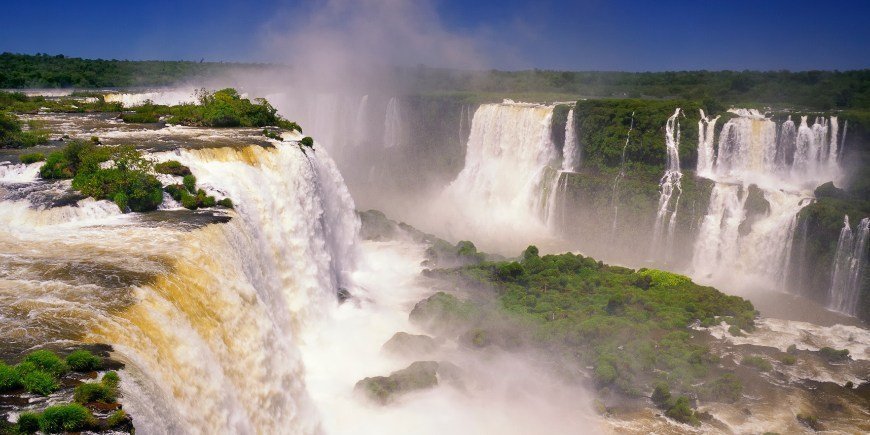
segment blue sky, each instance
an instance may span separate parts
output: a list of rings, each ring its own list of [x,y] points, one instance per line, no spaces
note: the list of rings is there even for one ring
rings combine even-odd
[[[788,69],[792,70],[870,68],[870,1],[705,1],[638,0],[630,1],[431,0],[429,7],[419,8],[420,0],[415,0],[409,9],[436,39],[455,36],[473,46],[488,68],[511,69],[543,68],[548,69],[645,71],[699,69]],[[40,1],[16,1],[5,7],[4,25],[0,27],[0,51],[28,53],[42,52],[92,58],[240,61],[288,61],[286,53],[277,53],[273,43],[276,36],[291,38],[315,14],[346,1],[369,8],[398,8],[402,0],[363,0],[163,1],[44,0]],[[338,13],[329,20],[335,32],[340,32],[348,16]],[[424,62],[439,67],[438,57]]]

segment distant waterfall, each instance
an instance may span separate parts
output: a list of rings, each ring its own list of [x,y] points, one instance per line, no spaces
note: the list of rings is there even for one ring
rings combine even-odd
[[[715,136],[715,126],[720,116],[711,119],[705,115],[703,109],[700,109],[700,118],[698,124],[698,151],[697,174],[706,174],[712,171],[715,158],[714,144]]]
[[[354,145],[358,145],[361,141],[365,141],[369,134],[369,124],[368,120],[369,102],[369,95],[364,95],[360,100],[357,107],[354,126],[354,130],[355,140],[353,141]]]
[[[830,133],[829,148],[827,157],[827,161],[829,168],[836,168],[838,165],[838,155],[839,151],[838,146],[838,134],[839,126],[837,117],[831,115],[830,120]]]
[[[716,161],[716,171],[718,175],[741,179],[751,178],[757,175],[775,172],[776,148],[776,126],[774,122],[766,118],[755,110],[743,112],[739,111],[744,115],[730,120],[724,125],[720,134],[718,155]]]
[[[576,133],[576,129],[574,115],[574,109],[570,109],[567,116],[567,120],[565,130],[565,140],[563,148],[563,152],[562,171],[572,172],[576,170],[581,158],[578,147],[578,138]]]
[[[870,238],[870,218],[863,218],[854,232],[850,226],[848,215],[844,219],[844,226],[840,233],[833,265],[832,283],[829,292],[829,308],[850,315],[856,315],[863,276],[868,260],[867,256],[868,238]]]
[[[392,96],[387,105],[384,124],[384,140],[383,138],[384,147],[389,148],[393,148],[399,146],[401,143],[401,128],[402,130],[400,110],[398,99]]]
[[[548,189],[556,175],[550,166],[558,161],[558,151],[551,138],[553,106],[518,103],[508,100],[500,104],[484,104],[477,109],[472,120],[464,167],[455,180],[445,189],[439,203],[439,212],[453,211],[449,214],[464,218],[447,231],[454,233],[456,238],[473,236],[476,241],[501,240],[536,232],[546,233],[546,204],[549,198]]]
[[[619,192],[619,186],[621,181],[625,176],[625,163],[626,151],[629,144],[634,125],[634,118],[635,112],[632,112],[630,122],[630,127],[626,135],[626,139],[622,149],[620,166],[619,171],[615,177],[614,180],[610,205],[613,209],[613,216],[611,228],[611,236],[613,240],[615,240],[618,222]]]
[[[784,121],[780,127],[780,132],[777,141],[777,147],[776,160],[777,167],[784,168],[791,166],[794,161],[796,141],[796,127],[790,116]]]
[[[653,231],[652,250],[657,257],[668,260],[671,254],[679,205],[679,201],[682,191],[681,185],[682,173],[680,169],[679,154],[680,128],[678,117],[682,109],[677,108],[672,116],[667,120],[666,129],[666,171],[660,182],[660,196],[655,224]],[[663,250],[661,244],[663,236],[665,237],[665,245]],[[671,205],[674,192],[676,192],[676,197]]]

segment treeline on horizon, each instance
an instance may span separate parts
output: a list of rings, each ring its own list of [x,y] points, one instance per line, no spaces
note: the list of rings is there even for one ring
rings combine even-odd
[[[397,68],[399,81],[415,92],[462,92],[492,94],[543,93],[561,95],[565,97],[687,99],[703,102],[709,107],[719,104],[772,105],[818,110],[870,108],[870,69],[847,71],[703,71],[635,72],[529,70],[525,71],[463,71],[420,66],[415,68]],[[142,61],[85,59],[43,54],[34,55],[3,53],[0,57],[0,88],[116,88],[146,86],[169,86],[186,80],[213,77],[232,70],[288,69],[290,65],[179,61]]]

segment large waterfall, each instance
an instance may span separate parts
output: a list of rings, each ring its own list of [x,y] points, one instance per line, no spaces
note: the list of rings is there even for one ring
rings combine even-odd
[[[563,148],[563,152],[562,171],[574,171],[580,163],[581,156],[579,148],[578,140],[575,123],[574,112],[573,108],[568,112],[565,130],[565,136]]]
[[[26,200],[0,202],[0,214],[5,215],[1,240],[5,275],[0,276],[3,337],[21,337],[3,345],[25,347],[50,339],[76,339],[113,345],[119,358],[128,364],[122,384],[126,408],[135,416],[139,433],[317,433],[321,421],[306,389],[304,371],[297,346],[300,334],[336,305],[338,288],[351,285],[348,273],[355,265],[358,224],[352,201],[332,161],[323,150],[303,152],[294,142],[275,143],[273,148],[255,147],[180,150],[174,155],[158,156],[179,160],[191,168],[203,188],[230,196],[237,207],[229,223],[189,229],[184,220],[150,221],[148,215],[121,215],[113,203],[84,200],[73,206],[36,209]],[[51,184],[34,183],[34,190]]]
[[[744,274],[743,284],[751,283],[778,288],[783,287],[792,249],[797,213],[811,201],[813,188],[826,181],[839,180],[840,174],[837,145],[837,128],[827,128],[837,122],[835,116],[829,121],[819,117],[811,128],[807,124],[807,118],[803,116],[799,129],[789,117],[780,127],[778,136],[776,123],[756,110],[731,109],[738,116],[725,123],[719,136],[717,150],[713,149],[712,122],[701,113],[699,128],[699,174],[713,179],[716,183],[694,247],[692,270],[698,278],[725,281],[733,279],[735,273]]]
[[[864,271],[868,265],[867,246],[870,236],[870,218],[862,219],[855,230],[850,227],[849,218],[845,215],[844,226],[840,234],[833,265],[832,281],[829,293],[829,308],[851,315],[857,315],[859,297]]]
[[[447,231],[458,238],[471,236],[485,244],[509,239],[521,229],[523,234],[546,233],[545,219],[540,212],[548,199],[544,187],[549,185],[546,175],[548,166],[558,162],[559,154],[551,138],[552,106],[518,103],[507,100],[500,104],[486,104],[479,107],[474,115],[467,147],[465,165],[457,177],[445,190],[439,203],[440,211],[464,217]]]

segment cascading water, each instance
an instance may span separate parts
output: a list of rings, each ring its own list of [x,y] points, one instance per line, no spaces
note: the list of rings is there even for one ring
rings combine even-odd
[[[626,153],[634,126],[634,118],[635,112],[632,112],[630,122],[630,127],[627,133],[625,143],[622,150],[619,171],[614,179],[611,200],[610,204],[613,209],[613,216],[611,228],[611,239],[615,241],[618,221],[618,209],[619,201],[618,197],[619,191],[619,186],[621,181],[625,176],[625,161]]]
[[[575,171],[580,161],[581,156],[578,147],[578,140],[576,130],[574,115],[574,109],[572,108],[568,112],[565,130],[565,141],[563,147],[563,152],[562,171],[569,172]]]
[[[384,136],[383,143],[385,148],[393,148],[399,146],[401,143],[401,124],[399,103],[396,97],[392,97],[388,102],[386,112],[384,124]]]
[[[713,168],[715,157],[714,143],[715,137],[715,126],[720,116],[711,119],[705,115],[703,109],[700,109],[700,118],[698,124],[699,135],[698,140],[698,150],[697,173],[702,176],[706,176]]]
[[[812,189],[826,181],[838,180],[841,168],[828,160],[842,151],[824,144],[836,140],[836,128],[832,126],[828,140],[829,126],[837,122],[835,117],[830,123],[819,117],[811,128],[804,116],[799,127],[789,118],[780,125],[777,136],[777,124],[756,110],[731,109],[738,117],[730,119],[723,127],[719,139],[718,153],[712,166],[702,174],[716,182],[695,243],[691,269],[696,277],[720,282],[732,279],[735,271],[744,274],[743,284],[754,283],[775,288],[785,288],[798,213],[812,199]],[[701,149],[710,150],[705,130],[703,137],[699,131],[699,156],[706,155]],[[753,197],[752,189],[758,189]]]
[[[0,278],[3,337],[17,337],[16,329],[31,331],[21,341],[71,338],[114,345],[117,357],[128,364],[121,387],[126,409],[134,415],[140,433],[314,433],[320,429],[318,414],[306,391],[304,371],[297,347],[300,333],[336,305],[338,288],[349,285],[348,273],[354,266],[358,223],[351,198],[329,156],[321,149],[305,154],[294,142],[275,143],[273,148],[257,147],[181,150],[171,157],[192,168],[203,188],[233,197],[236,208],[229,223],[190,230],[167,223],[156,226],[140,224],[138,215],[121,215],[114,203],[83,200],[78,205],[35,210],[27,201],[0,201],[0,214],[5,215],[2,242],[4,273]]]
[[[829,308],[853,316],[857,314],[859,298],[864,272],[867,266],[868,258],[867,252],[868,242],[870,238],[870,218],[863,218],[854,232],[850,226],[848,214],[844,219],[844,226],[840,233],[836,252],[833,264],[832,282],[829,292]]]
[[[454,217],[464,217],[458,226],[445,229],[454,239],[473,236],[483,244],[505,241],[521,226],[524,234],[547,234],[545,209],[548,196],[545,187],[550,185],[545,178],[545,169],[558,160],[558,152],[551,138],[552,106],[518,103],[507,100],[503,103],[481,105],[474,114],[468,141],[465,164],[458,176],[444,191],[438,206],[441,211],[455,209]]]
[[[680,128],[678,118],[681,111],[678,107],[668,120],[666,126],[666,171],[660,182],[660,197],[658,205],[658,210],[654,227],[651,250],[656,258],[663,258],[666,262],[670,257],[672,251],[679,201],[682,191],[681,185],[682,173],[680,169],[679,154]],[[671,199],[675,191],[677,195],[671,206]],[[663,235],[665,239],[665,245],[663,250],[661,244]],[[665,234],[665,223],[667,223],[667,229]]]

